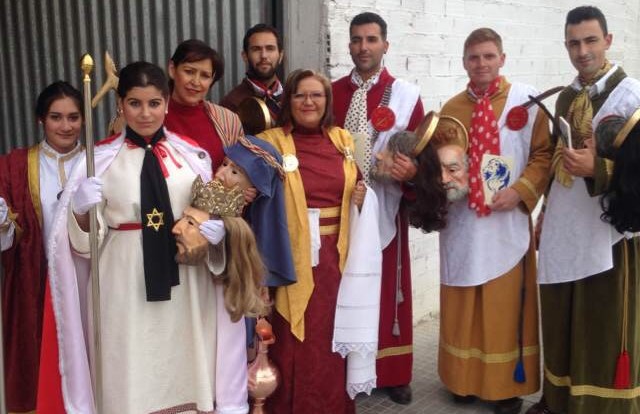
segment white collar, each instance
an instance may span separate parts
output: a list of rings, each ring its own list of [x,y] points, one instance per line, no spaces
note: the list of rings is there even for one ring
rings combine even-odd
[[[379,70],[370,78],[366,81],[365,82],[355,68],[352,70],[350,78],[352,83],[359,87],[363,85],[367,81],[371,86],[376,85],[379,80],[381,74],[385,67],[381,66]]]
[[[46,139],[40,142],[40,144],[43,154],[52,159],[58,161],[65,162],[69,160],[74,157],[77,153],[81,151],[83,147],[78,140],[75,146],[70,152],[64,153],[60,153],[52,147],[47,143]]]
[[[592,98],[602,92],[604,89],[607,81],[613,73],[617,70],[619,66],[617,64],[613,64],[610,70],[595,83],[592,86],[588,87],[589,95]],[[576,77],[570,86],[577,91],[579,91],[584,87],[580,84],[579,77]]]

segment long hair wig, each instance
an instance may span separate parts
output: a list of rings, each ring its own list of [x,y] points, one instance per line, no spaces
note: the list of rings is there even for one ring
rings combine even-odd
[[[265,315],[268,310],[268,306],[260,295],[263,288],[263,279],[267,272],[258,250],[253,232],[245,220],[241,217],[222,217],[226,231],[225,239],[227,256],[226,275],[224,282],[224,300],[225,306],[233,322],[239,321],[242,316],[256,317]]]
[[[615,153],[613,173],[608,187],[601,197],[600,201],[603,211],[601,218],[612,225],[618,232],[640,232],[640,121],[631,130],[623,143]]]
[[[416,199],[408,205],[409,223],[413,226],[420,229],[426,233],[444,228],[446,224],[447,206],[448,206],[447,193],[442,181],[441,165],[436,148],[432,145],[427,145],[417,158],[418,164],[418,168],[417,173],[414,179]]]

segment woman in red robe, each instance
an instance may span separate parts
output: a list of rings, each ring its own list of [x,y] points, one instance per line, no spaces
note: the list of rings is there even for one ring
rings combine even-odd
[[[346,258],[350,202],[361,206],[366,191],[363,182],[357,182],[358,172],[350,152],[353,147],[353,140],[347,131],[334,126],[331,105],[332,100],[330,83],[326,78],[309,70],[301,70],[291,74],[285,87],[282,112],[279,121],[282,127],[265,131],[259,136],[271,143],[281,152],[286,173],[285,190],[287,217],[297,279],[296,284],[277,288],[275,306],[272,319],[276,342],[270,349],[270,355],[281,371],[281,385],[267,401],[268,412],[283,414],[295,413],[318,414],[323,413],[344,414],[355,413],[355,404],[345,391],[346,375],[346,361],[337,353],[332,352],[335,313],[342,272]]]
[[[7,410],[11,413],[25,413],[34,411],[36,406],[46,274],[45,240],[52,226],[53,215],[58,202],[58,197],[64,186],[69,173],[79,157],[82,147],[78,142],[83,120],[82,94],[67,82],[59,81],[46,87],[39,95],[36,104],[36,117],[44,132],[44,140],[32,147],[15,149],[8,154],[0,156],[0,243],[4,276],[2,283],[2,318]]]
[[[237,115],[229,110],[206,100],[206,96],[212,87],[224,75],[224,62],[222,56],[202,41],[194,39],[190,39],[179,44],[169,62],[168,69],[170,80],[171,93],[168,111],[165,121],[165,125],[169,130],[193,139],[208,152],[212,159],[212,167],[214,172],[220,165],[224,157],[223,147],[234,144],[239,136],[243,135],[241,122]]]

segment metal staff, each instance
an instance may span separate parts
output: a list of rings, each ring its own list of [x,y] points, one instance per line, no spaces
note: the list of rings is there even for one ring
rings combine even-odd
[[[89,210],[91,270],[93,321],[93,337],[92,380],[96,410],[100,414],[102,403],[102,374],[100,328],[100,294],[98,260],[98,226],[96,205]],[[87,176],[92,178],[95,174],[94,146],[91,105],[91,79],[89,75],[94,66],[94,62],[92,58],[89,54],[85,54],[81,60],[81,68],[84,74],[83,81],[86,155],[87,171]]]

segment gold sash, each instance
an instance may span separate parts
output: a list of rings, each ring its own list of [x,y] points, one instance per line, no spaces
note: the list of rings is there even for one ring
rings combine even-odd
[[[579,79],[582,87],[572,102],[568,110],[567,116],[567,120],[570,124],[573,138],[572,141],[573,147],[577,149],[582,148],[585,140],[591,138],[593,134],[592,128],[593,112],[592,102],[589,93],[590,87],[598,81],[612,68],[612,64],[606,60],[604,65],[595,75],[591,80],[587,81]],[[562,150],[565,146],[560,138],[556,146],[552,159],[552,169],[555,173],[556,180],[565,187],[571,187],[573,183],[573,178],[564,168],[562,161]]]
[[[285,185],[285,201],[291,248],[297,278],[297,282],[291,285],[277,288],[275,303],[276,310],[290,323],[293,335],[303,342],[305,334],[304,314],[314,287],[311,263],[310,235],[306,199],[300,171],[296,169],[286,173]],[[345,183],[340,210],[340,225],[337,248],[340,260],[339,266],[342,272],[345,265],[348,247],[349,219],[349,212],[351,195],[355,187],[357,176],[357,168],[352,156],[354,149],[353,139],[347,130],[335,127],[328,131],[328,135],[332,142],[339,152],[346,154],[343,163]],[[296,150],[292,135],[286,134],[282,128],[274,128],[257,135],[276,147],[281,154],[296,154]]]

